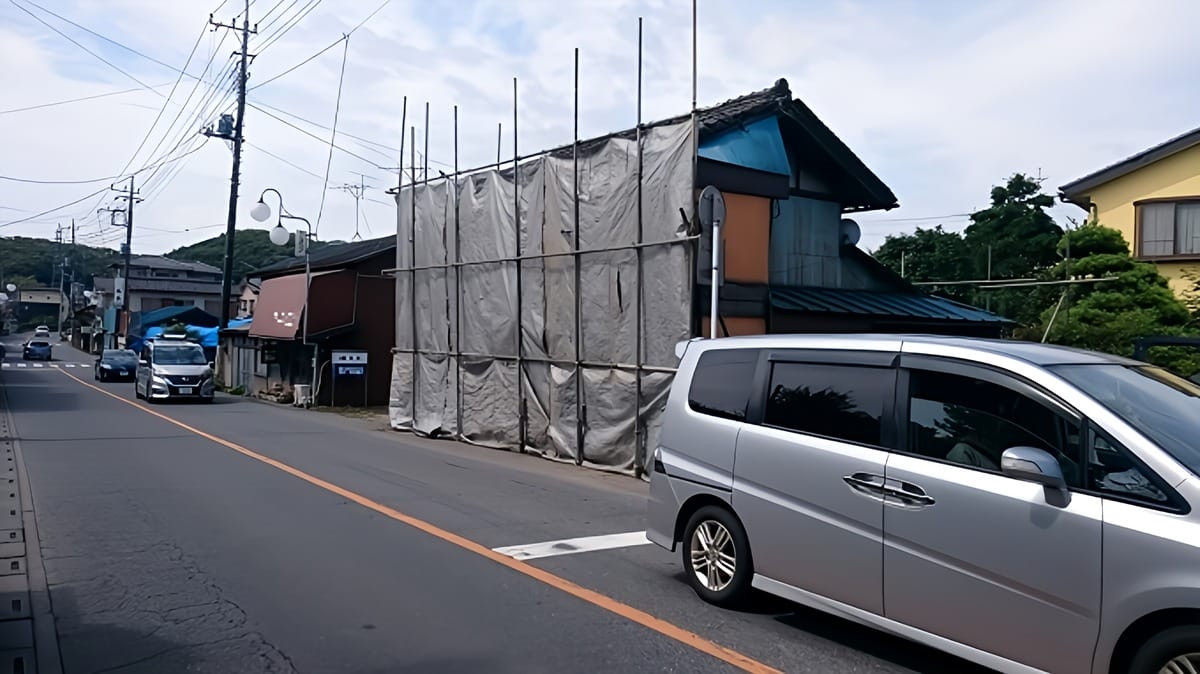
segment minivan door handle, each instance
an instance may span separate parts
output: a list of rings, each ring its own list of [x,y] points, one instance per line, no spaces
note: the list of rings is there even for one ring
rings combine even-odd
[[[859,472],[843,477],[843,480],[854,490],[874,498],[882,498],[885,494],[884,488],[886,480],[883,476],[862,472]]]
[[[882,490],[888,497],[895,498],[903,504],[910,506],[925,507],[935,504],[935,499],[928,495],[925,490],[915,484],[893,480],[889,480],[882,486]]]

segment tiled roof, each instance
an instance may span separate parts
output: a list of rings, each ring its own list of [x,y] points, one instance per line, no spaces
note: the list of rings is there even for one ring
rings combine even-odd
[[[714,133],[742,123],[752,117],[764,116],[768,113],[778,111],[781,105],[792,102],[792,97],[787,80],[780,78],[772,87],[728,100],[720,104],[697,110],[697,121],[702,134]]]
[[[132,256],[131,261],[131,267],[141,267],[153,269],[164,269],[221,274],[222,270],[202,262],[182,261],[160,256]]]

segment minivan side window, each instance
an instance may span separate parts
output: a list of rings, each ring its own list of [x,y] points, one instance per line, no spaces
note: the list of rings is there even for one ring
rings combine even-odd
[[[1079,424],[1057,413],[1044,404],[1017,391],[994,383],[960,375],[912,369],[910,383],[908,450],[919,455],[1000,473],[1001,456],[1005,450],[1018,446],[1030,446],[1044,450],[1057,458],[1069,486],[1082,487],[1083,476],[1079,466],[1081,433]]]
[[[1090,434],[1091,444],[1089,451],[1087,477],[1087,488],[1105,495],[1115,496],[1125,500],[1141,501],[1160,506],[1169,505],[1170,499],[1165,492],[1138,465],[1126,450],[1104,434],[1098,433],[1093,429]]]
[[[890,369],[827,364],[778,362],[773,364],[764,413],[764,423],[770,426],[857,443],[876,446],[882,446],[882,420],[886,401],[894,396],[894,371]]]
[[[702,353],[696,366],[689,391],[689,405],[694,411],[704,414],[737,421],[745,421],[759,355],[759,351],[755,349],[716,349]]]

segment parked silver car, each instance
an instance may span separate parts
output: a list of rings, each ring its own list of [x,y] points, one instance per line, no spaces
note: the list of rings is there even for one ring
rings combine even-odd
[[[933,337],[815,335],[696,340],[679,345],[680,367],[669,398],[651,475],[647,537],[670,550],[680,547],[687,578],[701,598],[724,606],[741,601],[752,587],[937,648],[1000,671],[1070,674],[1193,672],[1200,668],[1200,419],[1200,386],[1145,363],[1040,344]]]
[[[212,402],[214,394],[213,370],[202,348],[197,344],[180,339],[166,337],[148,341],[142,348],[135,374],[135,396],[153,402],[179,398],[200,400],[204,402]]]

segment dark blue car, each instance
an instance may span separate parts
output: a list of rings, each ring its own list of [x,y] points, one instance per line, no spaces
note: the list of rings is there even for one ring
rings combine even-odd
[[[23,360],[43,360],[48,361],[52,359],[52,347],[49,341],[44,339],[33,339],[25,344],[23,352]]]

